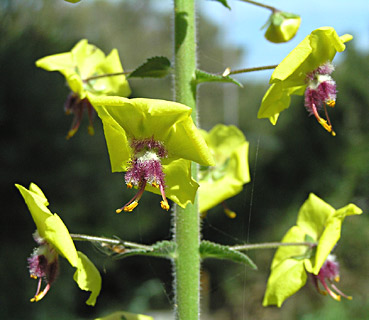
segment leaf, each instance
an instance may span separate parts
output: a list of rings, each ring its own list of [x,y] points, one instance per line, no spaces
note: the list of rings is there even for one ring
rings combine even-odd
[[[165,77],[172,72],[172,69],[171,64],[168,58],[161,56],[157,56],[159,57],[154,57],[150,58],[144,63],[133,71],[133,72],[129,74],[128,78],[137,77],[143,78],[147,77],[154,78],[161,78]]]
[[[212,1],[216,1],[220,3],[224,6],[230,10],[231,10],[230,6],[228,5],[227,0],[214,0]]]
[[[196,70],[195,73],[195,81],[194,79],[195,84],[197,84],[205,82],[218,82],[233,83],[237,85],[242,88],[243,86],[241,83],[234,79],[228,76],[224,76],[215,74],[213,74],[200,70]]]
[[[171,259],[175,257],[176,253],[176,246],[175,242],[171,241],[160,241],[151,246],[146,249],[127,249],[124,251],[116,255],[115,258],[118,259],[125,258],[129,256],[139,255],[150,256],[165,258],[167,258]]]
[[[206,240],[201,242],[200,247],[200,254],[202,258],[213,258],[230,260],[234,262],[239,263],[245,264],[256,271],[257,267],[251,259],[245,254],[235,250],[230,249],[230,247],[211,242]]]

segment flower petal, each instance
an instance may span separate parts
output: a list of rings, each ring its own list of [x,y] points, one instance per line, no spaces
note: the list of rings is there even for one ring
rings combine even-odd
[[[32,183],[29,190],[20,185],[16,184],[16,186],[21,193],[27,205],[38,230],[40,236],[44,239],[56,249],[58,253],[68,260],[74,268],[77,264],[77,252],[68,230],[63,222],[57,214],[52,214],[45,204],[45,200],[47,200],[38,186]]]
[[[315,262],[312,266],[312,268],[308,271],[317,275],[324,263],[327,258],[340,238],[341,232],[342,223],[346,216],[354,215],[358,215],[362,213],[362,210],[353,204],[350,204],[336,211],[326,222],[326,226],[319,240],[315,257]]]
[[[97,47],[88,43],[87,39],[81,39],[69,52],[48,56],[35,61],[37,66],[49,71],[58,71],[64,75],[72,92],[78,93],[80,99],[85,99],[87,92],[93,92],[94,94],[119,95],[128,96],[131,92],[127,81],[124,75],[104,77],[84,82],[88,77],[111,73],[119,73],[123,71],[116,48],[106,58],[104,53]]]
[[[207,146],[201,135],[195,126],[190,116],[192,111],[189,107],[175,102],[162,100],[150,99],[130,99],[114,96],[99,96],[89,95],[89,99],[97,111],[99,116],[106,125],[113,125],[115,130],[122,132],[120,136],[126,135],[128,139],[142,139],[154,137],[155,140],[163,142],[170,158],[181,158],[191,160],[204,165],[213,165],[213,159]],[[110,145],[109,152],[110,156],[115,159],[119,156],[113,154],[122,148],[117,145],[117,134],[111,137],[111,130],[105,131],[107,141],[112,140],[106,144]],[[119,171],[115,160],[113,171]],[[124,150],[128,150],[129,146],[126,146]],[[123,141],[119,143],[127,143]]]
[[[279,264],[286,259],[290,258],[294,258],[299,259],[305,254],[307,250],[307,246],[280,246],[277,250],[275,254],[271,265],[271,269],[275,268]],[[304,242],[305,240],[305,235],[304,231],[298,226],[294,226],[290,228],[284,236],[282,240],[283,243]]]
[[[165,175],[165,180],[166,184],[165,193],[167,197],[182,207],[185,208],[189,202],[193,203],[199,186],[197,182],[191,178],[191,162],[187,160],[181,159],[174,160],[166,159],[162,160],[163,167],[163,171]],[[146,190],[160,195],[160,190],[151,186],[147,185]]]
[[[301,207],[298,214],[297,225],[308,235],[315,240],[318,240],[320,236],[323,232],[326,226],[328,219],[335,213],[335,209],[331,206],[315,195],[316,194],[311,193],[308,198]]]
[[[73,55],[71,52],[64,53],[47,56],[36,61],[36,66],[44,69],[48,71],[58,71],[63,74],[66,79],[71,90],[79,94],[81,99],[85,97],[83,93],[83,83],[80,76],[76,71],[76,67],[75,62],[73,58]]]
[[[146,315],[139,314],[135,314],[128,312],[122,311],[118,311],[116,312],[115,312],[106,316],[97,318],[94,320],[153,320],[155,319],[151,317]]]
[[[273,268],[270,276],[268,280],[267,287],[263,302],[263,306],[274,305],[281,307],[285,299],[286,299],[298,291],[302,287],[305,285],[307,277],[304,267],[303,260],[287,259],[279,264]]]
[[[305,85],[285,88],[282,83],[273,83],[269,88],[262,100],[261,106],[258,113],[258,118],[271,118],[270,120],[273,125],[275,125],[277,121],[279,113],[288,108],[291,100],[290,95],[294,94],[299,95],[303,95],[306,87]]]
[[[211,167],[203,170],[204,174],[200,180],[199,199],[200,212],[204,212],[217,205],[227,199],[236,195],[242,191],[244,184],[250,181],[248,162],[248,150],[249,144],[246,140],[244,134],[237,127],[218,124],[208,133],[202,129],[201,132],[216,161],[215,167]]]
[[[68,260],[70,264],[75,268],[77,264],[77,252],[73,241],[66,226],[56,213],[49,217],[45,221],[45,230],[44,239],[55,247],[58,253]]]
[[[125,75],[115,76],[105,77],[95,80],[97,82],[93,86],[96,90],[106,94],[112,94],[120,96],[127,97],[131,94],[131,90],[127,81]],[[106,74],[124,72],[122,67],[117,49],[113,49],[109,55],[103,60],[98,64],[96,65],[95,72],[97,75],[102,74]]]
[[[102,280],[99,272],[94,265],[88,258],[88,257],[81,252],[78,251],[78,258],[77,269],[73,277],[74,281],[76,281],[80,289],[91,292],[90,296],[86,302],[86,304],[93,306],[95,305],[98,294],[99,295],[101,288],[101,284]]]
[[[200,212],[204,212],[241,192],[244,184],[250,181],[248,164],[247,160],[248,150],[248,143],[244,142],[230,157],[226,171],[223,177],[217,180],[207,181],[206,180],[200,181],[199,198],[199,202]]]
[[[44,238],[45,236],[45,220],[49,217],[53,215],[47,207],[46,208],[47,201],[46,197],[40,195],[39,191],[35,192],[29,190],[18,184],[14,184],[18,189],[23,197],[35,223],[41,237]],[[36,188],[34,184],[31,183],[33,190],[39,189],[38,187]]]
[[[350,40],[350,37],[345,35],[344,37],[340,38],[332,27],[323,27],[313,31],[280,63],[271,76],[270,83],[275,83],[283,80],[285,86],[297,86],[304,85],[306,74],[314,70],[327,61],[332,61],[336,53],[344,51],[345,47],[344,42]]]
[[[246,140],[244,134],[236,126],[230,125],[230,126],[219,124],[215,126],[208,132],[201,130],[202,135],[215,157],[216,164],[223,163],[236,148],[243,144]]]

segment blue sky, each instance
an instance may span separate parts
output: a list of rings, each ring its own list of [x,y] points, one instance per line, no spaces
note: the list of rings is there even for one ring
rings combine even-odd
[[[221,40],[226,44],[233,44],[245,48],[245,53],[241,66],[231,66],[235,68],[244,67],[250,67],[273,64],[277,64],[301,41],[313,30],[323,26],[333,26],[339,35],[350,33],[354,35],[354,39],[350,44],[363,51],[369,52],[369,0],[303,0],[263,1],[263,3],[276,7],[281,10],[298,14],[302,17],[300,29],[294,39],[284,44],[274,44],[267,41],[263,35],[266,30],[259,30],[267,20],[270,14],[269,10],[236,0],[227,0],[233,10],[228,10],[217,2],[209,0],[205,1],[198,1],[200,9],[206,16],[222,28]],[[261,79],[270,77],[270,71],[254,72],[252,76]]]

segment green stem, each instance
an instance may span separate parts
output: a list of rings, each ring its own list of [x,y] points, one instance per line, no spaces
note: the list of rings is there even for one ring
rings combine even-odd
[[[274,7],[260,3],[255,1],[249,0],[239,0],[245,2],[261,7],[271,10],[273,13],[279,11],[279,10]]]
[[[83,82],[87,82],[93,80],[105,77],[109,77],[123,75],[128,75],[133,72],[129,71],[128,72],[124,72],[110,73],[102,74],[94,76],[91,76],[87,78],[83,79]]]
[[[199,318],[200,263],[199,245],[200,233],[200,221],[198,211],[197,199],[193,205],[190,204],[184,209],[177,206],[174,216],[174,239],[177,245],[177,254],[174,260],[174,276],[176,319],[185,320],[195,320]],[[174,0],[174,40],[175,68],[174,72],[175,86],[175,100],[188,106],[193,109],[192,116],[196,124],[196,89],[192,84],[196,68],[196,50],[195,27],[195,0]],[[197,166],[192,163],[192,177],[197,181]]]
[[[236,74],[252,72],[257,71],[267,70],[271,69],[275,69],[278,65],[268,65],[270,66],[265,66],[249,68],[245,68],[236,70],[232,70],[229,68],[228,68],[224,71],[222,75],[225,76]]]
[[[231,246],[230,249],[240,251],[246,250],[245,251],[249,250],[264,249],[271,249],[278,248],[282,246],[307,246],[312,248],[316,246],[317,245],[316,243],[308,242],[302,242],[290,243],[284,242],[286,243],[280,242],[272,242],[268,243],[250,244]]]
[[[126,247],[139,249],[148,250],[153,250],[151,246],[145,245],[140,244],[132,242],[120,240],[121,239],[113,239],[104,237],[100,237],[88,235],[80,234],[70,234],[71,238],[76,241],[84,241],[93,242],[104,243],[112,245],[120,245]]]

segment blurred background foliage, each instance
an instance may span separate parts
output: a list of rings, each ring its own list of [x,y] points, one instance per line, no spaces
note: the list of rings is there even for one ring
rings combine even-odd
[[[43,189],[51,204],[50,209],[60,215],[71,232],[113,237],[149,244],[159,240],[170,239],[170,215],[159,208],[159,197],[146,193],[134,213],[117,215],[114,211],[132,196],[131,191],[126,191],[122,174],[112,174],[100,121],[95,119],[95,137],[88,136],[86,121],[82,123],[79,132],[68,142],[65,137],[73,118],[64,115],[63,105],[69,92],[61,75],[35,68],[34,61],[44,56],[70,50],[79,39],[86,38],[107,53],[117,47],[125,70],[132,70],[150,57],[160,55],[172,57],[171,13],[155,10],[148,1],[86,1],[82,5],[72,6],[58,0],[40,1],[0,0],[0,126],[1,170],[0,183],[2,204],[1,225],[5,226],[1,234],[2,251],[0,269],[1,279],[0,308],[3,319],[89,319],[117,310],[145,313],[161,310],[171,311],[171,266],[169,261],[144,257],[137,257],[114,261],[86,243],[77,243],[77,247],[94,261],[102,273],[103,287],[95,309],[84,305],[88,295],[80,291],[72,279],[74,270],[61,259],[61,275],[44,300],[32,305],[29,301],[36,289],[36,281],[29,279],[26,260],[35,245],[31,236],[35,227],[22,199],[13,185],[19,183],[27,186],[33,181]],[[312,191],[337,208],[353,202],[368,213],[369,175],[368,111],[369,97],[369,55],[357,52],[353,40],[344,54],[345,58],[334,73],[339,92],[337,106],[329,113],[338,136],[331,138],[304,110],[302,98],[293,98],[291,108],[282,114],[276,127],[255,117],[268,83],[244,82],[244,89],[231,85],[205,84],[199,89],[200,123],[204,129],[211,129],[216,123],[237,124],[250,142],[250,164],[252,180],[239,195],[227,203],[238,214],[235,220],[227,218],[220,207],[210,210],[203,222],[203,238],[227,244],[279,240],[296,219],[297,210]],[[341,264],[341,289],[355,299],[338,303],[318,294],[309,282],[299,293],[286,301],[282,308],[263,308],[261,304],[273,251],[269,250],[249,253],[259,267],[259,272],[248,271],[242,266],[223,261],[208,260],[203,263],[203,319],[365,319],[369,313],[368,280],[369,256],[367,250],[369,239],[368,218],[365,214],[344,222],[342,240],[335,251]],[[206,71],[221,72],[227,67],[236,65],[245,48],[225,47],[219,36],[219,29],[200,15],[198,20],[199,66]],[[172,99],[172,78],[160,80],[130,80],[134,97]]]

